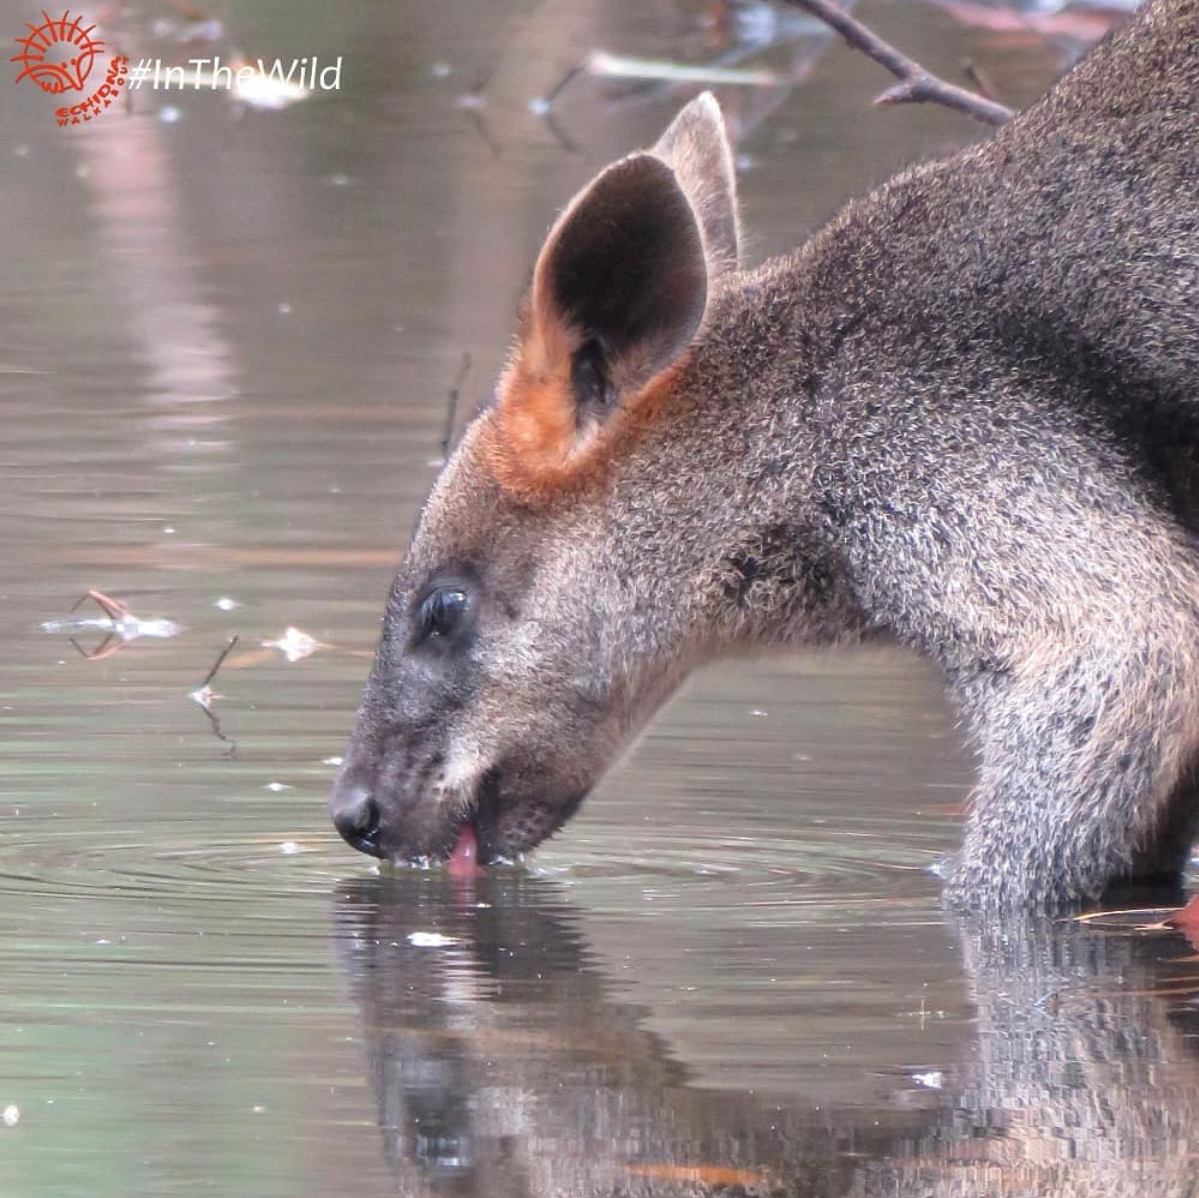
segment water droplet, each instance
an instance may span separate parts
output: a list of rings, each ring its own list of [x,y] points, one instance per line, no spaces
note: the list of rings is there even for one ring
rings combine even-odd
[[[456,943],[453,938],[434,932],[414,932],[407,936],[408,943],[418,947],[443,947]]]

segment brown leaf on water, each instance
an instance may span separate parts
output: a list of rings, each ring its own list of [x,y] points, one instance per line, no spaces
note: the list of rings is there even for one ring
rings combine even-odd
[[[626,1171],[632,1175],[653,1180],[703,1184],[713,1186],[750,1186],[763,1185],[770,1182],[771,1177],[763,1172],[712,1165],[686,1165],[662,1163],[658,1164],[633,1164],[625,1166]]]
[[[1170,914],[1163,920],[1164,924],[1185,934],[1193,946],[1199,949],[1199,895],[1195,895],[1185,906]]]
[[[1175,909],[1156,908],[1096,911],[1073,917],[1075,922],[1084,923],[1096,929],[1114,933],[1150,933],[1183,932],[1193,947],[1199,950],[1199,894],[1182,907]],[[1123,995],[1148,995],[1162,997],[1190,996],[1199,994],[1199,974],[1184,974],[1173,977],[1163,978],[1160,986],[1144,991],[1118,991]],[[1176,964],[1185,965],[1199,962],[1199,955],[1177,958]]]
[[[1169,909],[1159,908],[1131,908],[1127,909],[1105,909],[1086,913],[1072,917],[1074,922],[1086,924],[1099,930],[1121,933],[1136,932],[1160,932],[1172,930],[1172,926],[1165,921],[1174,912]]]

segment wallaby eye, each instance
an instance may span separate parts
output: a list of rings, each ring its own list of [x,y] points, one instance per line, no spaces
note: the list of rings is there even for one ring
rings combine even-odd
[[[454,587],[444,587],[433,590],[422,602],[419,611],[421,637],[448,637],[453,633],[459,624],[467,606],[467,596],[464,590]]]

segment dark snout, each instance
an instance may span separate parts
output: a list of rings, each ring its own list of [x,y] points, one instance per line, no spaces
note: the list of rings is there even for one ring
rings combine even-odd
[[[334,824],[341,836],[354,848],[369,855],[380,857],[385,855],[381,843],[381,829],[380,810],[369,790],[355,780],[338,778],[330,800],[330,813]]]
[[[387,768],[368,771],[348,757],[333,787],[329,807],[334,826],[349,845],[367,855],[396,862],[447,863],[452,870],[460,857],[469,857],[470,867],[517,859],[559,829],[580,806],[586,790],[563,788],[560,778],[543,778],[527,764],[507,762],[488,771],[477,784],[468,807],[436,797],[422,773],[396,781]]]

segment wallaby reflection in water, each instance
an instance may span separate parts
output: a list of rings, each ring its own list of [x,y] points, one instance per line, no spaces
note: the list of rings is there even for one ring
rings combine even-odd
[[[1192,1129],[1199,1117],[1198,1013],[1187,995],[1199,986],[1199,967],[1181,936],[1141,937],[1044,917],[959,925],[966,969],[978,1009],[978,1033],[931,1106],[914,1110],[907,1104],[831,1109],[818,1094],[782,1098],[688,1087],[686,1066],[672,1058],[668,1044],[643,1028],[649,1011],[619,1001],[579,932],[579,915],[551,882],[499,872],[471,882],[417,872],[406,876],[354,880],[338,887],[334,917],[336,951],[361,1016],[367,1062],[386,1153],[401,1193],[521,1198],[611,1196],[734,1195],[981,1198],[988,1195],[1199,1195]]]
[[[1088,923],[1041,916],[992,924],[974,918],[959,925],[966,969],[978,1015],[978,1044],[956,1070],[939,1123],[884,1164],[865,1168],[850,1193],[865,1198],[887,1194],[966,1198],[1021,1194],[1049,1198],[1150,1198],[1199,1195],[1199,1156],[1194,1129],[1199,1123],[1199,958],[1183,936],[1173,933],[1137,934],[1134,918]],[[1130,903],[1176,903],[1181,895],[1141,891]]]
[[[620,1001],[579,932],[579,915],[556,885],[539,878],[496,871],[470,883],[422,872],[350,882],[338,888],[335,910],[336,948],[361,1015],[367,1060],[386,1151],[404,1195],[443,1194],[512,1198],[549,1196],[727,1194],[787,1177],[787,1193],[842,1194],[852,1175],[852,1152],[877,1150],[885,1140],[874,1127],[855,1140],[848,1120],[840,1130],[802,1101],[788,1108],[744,1094],[689,1088],[686,1069],[672,1058],[665,1041],[643,1028],[649,1011]],[[629,943],[630,966],[636,972],[637,943]]]

